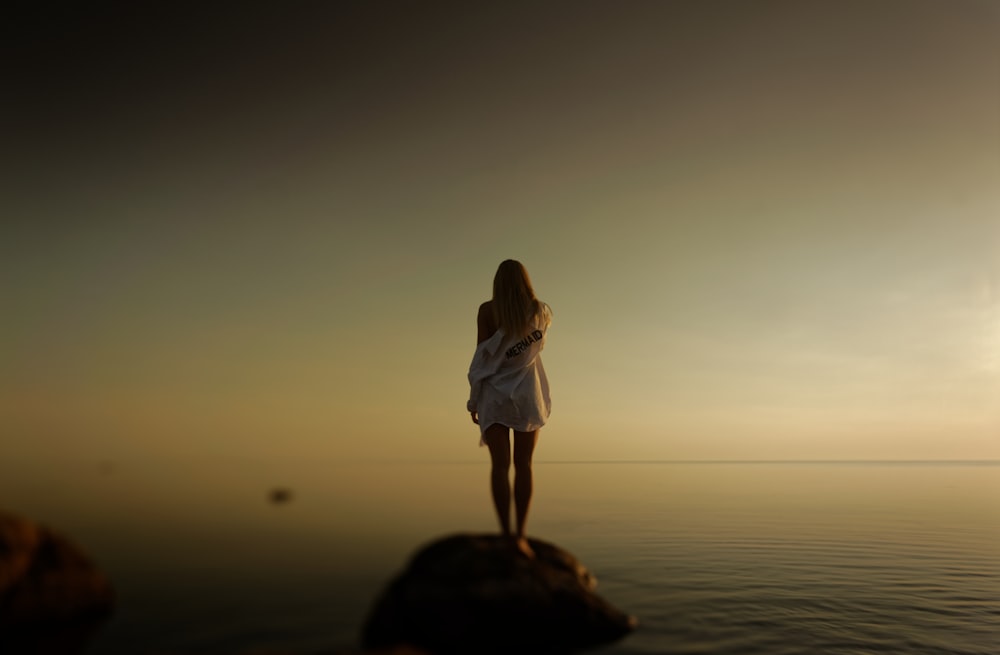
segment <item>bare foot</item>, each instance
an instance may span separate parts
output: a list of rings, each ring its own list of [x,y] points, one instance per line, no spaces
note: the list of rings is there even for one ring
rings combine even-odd
[[[515,539],[515,546],[520,553],[529,559],[534,559],[536,555],[525,537],[519,537]]]

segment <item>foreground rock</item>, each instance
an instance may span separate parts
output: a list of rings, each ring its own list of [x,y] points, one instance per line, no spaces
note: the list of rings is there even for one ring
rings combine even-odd
[[[38,524],[9,514],[0,513],[0,652],[35,654],[69,654],[81,652],[92,634],[111,613],[114,597],[112,587],[107,579],[78,547],[65,538]]]
[[[532,560],[519,553],[507,539],[492,535],[455,535],[432,542],[414,554],[407,569],[395,578],[377,601],[363,627],[362,644],[365,649],[381,649],[406,644],[437,655],[568,654],[616,641],[635,629],[636,621],[595,594],[595,579],[573,555],[555,545],[536,539],[528,540],[536,555]]]

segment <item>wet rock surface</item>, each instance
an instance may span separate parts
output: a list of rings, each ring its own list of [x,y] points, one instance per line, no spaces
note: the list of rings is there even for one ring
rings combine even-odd
[[[373,607],[362,629],[362,646],[366,649],[381,649],[406,644],[437,655],[466,653],[495,654],[567,654],[607,644],[624,637],[636,627],[636,620],[595,594],[595,578],[572,554],[553,544],[537,539],[528,539],[536,557],[525,557],[506,539],[498,535],[457,534],[439,539],[416,551],[407,568],[389,583]]]
[[[65,537],[32,521],[0,511],[0,652],[35,654],[49,653],[68,654],[82,652],[90,637],[111,614],[114,602],[114,594],[110,583],[80,548]]]

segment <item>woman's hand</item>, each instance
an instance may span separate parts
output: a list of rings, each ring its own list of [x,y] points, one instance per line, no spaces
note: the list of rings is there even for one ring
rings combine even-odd
[[[471,411],[470,413],[473,423],[478,425],[479,423],[478,415],[476,411]]]

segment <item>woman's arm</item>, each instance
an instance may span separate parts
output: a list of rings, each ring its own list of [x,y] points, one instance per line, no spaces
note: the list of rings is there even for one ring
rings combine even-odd
[[[478,311],[477,320],[477,346],[491,337],[497,330],[493,313],[492,301],[488,301],[481,304]],[[471,415],[473,423],[479,423],[476,407],[478,400],[482,380],[473,381],[470,372],[470,381],[472,385],[470,392],[470,399],[467,404],[467,408]]]

